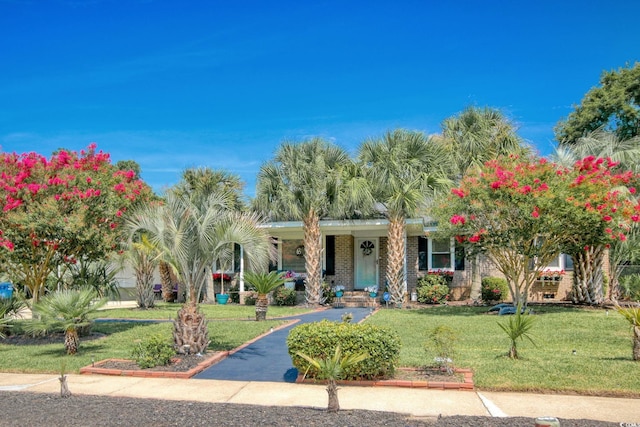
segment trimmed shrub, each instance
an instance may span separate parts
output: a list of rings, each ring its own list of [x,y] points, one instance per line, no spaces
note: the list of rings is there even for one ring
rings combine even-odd
[[[481,297],[484,302],[491,303],[504,300],[509,293],[506,279],[502,278],[492,277],[486,277],[482,279],[481,286]]]
[[[136,345],[131,354],[139,367],[143,369],[167,365],[171,362],[171,359],[176,353],[171,343],[160,335],[156,334],[150,336]]]
[[[429,304],[440,304],[448,301],[450,297],[449,292],[449,288],[446,283],[446,279],[440,275],[430,274],[422,277],[418,280],[417,287],[417,297],[419,302]]]
[[[296,291],[293,289],[288,289],[283,286],[279,286],[273,293],[273,301],[275,305],[282,306],[292,306],[296,305],[297,295]]]
[[[343,355],[358,354],[364,352],[368,354],[367,358],[353,366],[345,369],[343,378],[348,380],[363,379],[377,379],[390,377],[393,373],[399,358],[401,343],[398,334],[391,329],[367,324],[357,324],[324,321],[305,324],[294,327],[289,334],[287,341],[288,351],[292,358],[293,365],[302,373],[307,372],[307,377],[315,378],[317,374],[314,368],[306,369],[310,364],[296,353],[301,352],[315,359],[329,358],[334,355],[336,347],[340,345]]]

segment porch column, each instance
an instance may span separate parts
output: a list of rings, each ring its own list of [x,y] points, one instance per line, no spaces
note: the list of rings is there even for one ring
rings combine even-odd
[[[406,295],[407,292],[407,273],[408,275],[407,258],[408,254],[407,249],[407,239],[406,226],[403,235],[404,252],[403,265],[403,290]]]

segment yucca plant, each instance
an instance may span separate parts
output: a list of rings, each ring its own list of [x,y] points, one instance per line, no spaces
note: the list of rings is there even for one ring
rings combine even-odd
[[[616,305],[617,312],[621,314],[630,324],[632,328],[633,334],[633,360],[637,361],[640,360],[640,306],[621,307],[620,305]]]
[[[79,332],[91,325],[90,315],[106,304],[107,298],[96,300],[96,292],[90,288],[80,290],[64,290],[52,293],[40,299],[32,308],[35,317],[41,320],[33,320],[27,327],[27,331],[38,334],[45,334],[51,331],[64,330],[65,338],[65,347],[68,354],[72,355],[77,353],[79,346]]]
[[[327,412],[338,412],[340,408],[338,396],[337,380],[341,379],[345,370],[354,365],[364,360],[368,357],[368,353],[361,353],[346,355],[342,356],[341,347],[338,345],[332,358],[313,358],[301,352],[297,352],[297,355],[303,358],[309,363],[309,367],[313,366],[318,371],[317,378],[321,380],[327,380],[328,403]]]
[[[535,343],[529,333],[536,319],[524,313],[520,302],[516,308],[516,313],[504,323],[498,323],[501,329],[507,334],[510,339],[511,343],[510,349],[508,354],[511,359],[518,359],[517,344],[518,339],[522,340],[527,339],[535,346]]]
[[[246,282],[253,286],[254,290],[258,295],[255,306],[256,321],[265,321],[268,308],[268,294],[285,283],[284,275],[275,271],[267,273],[261,272],[260,273],[250,272],[245,272],[244,277]]]

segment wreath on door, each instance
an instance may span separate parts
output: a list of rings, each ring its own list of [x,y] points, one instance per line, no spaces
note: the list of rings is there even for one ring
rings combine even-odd
[[[368,240],[361,243],[360,247],[364,256],[367,256],[372,254],[374,247],[375,249],[374,243]]]
[[[304,256],[304,247],[305,246],[301,245],[297,247],[296,246],[295,252],[296,256],[300,257]]]

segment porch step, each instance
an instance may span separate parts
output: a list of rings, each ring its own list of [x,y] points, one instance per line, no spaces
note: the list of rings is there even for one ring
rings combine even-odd
[[[336,308],[360,308],[364,307],[375,308],[379,305],[379,298],[371,298],[368,292],[349,291],[351,292],[345,292],[341,298],[334,298],[332,305]]]

